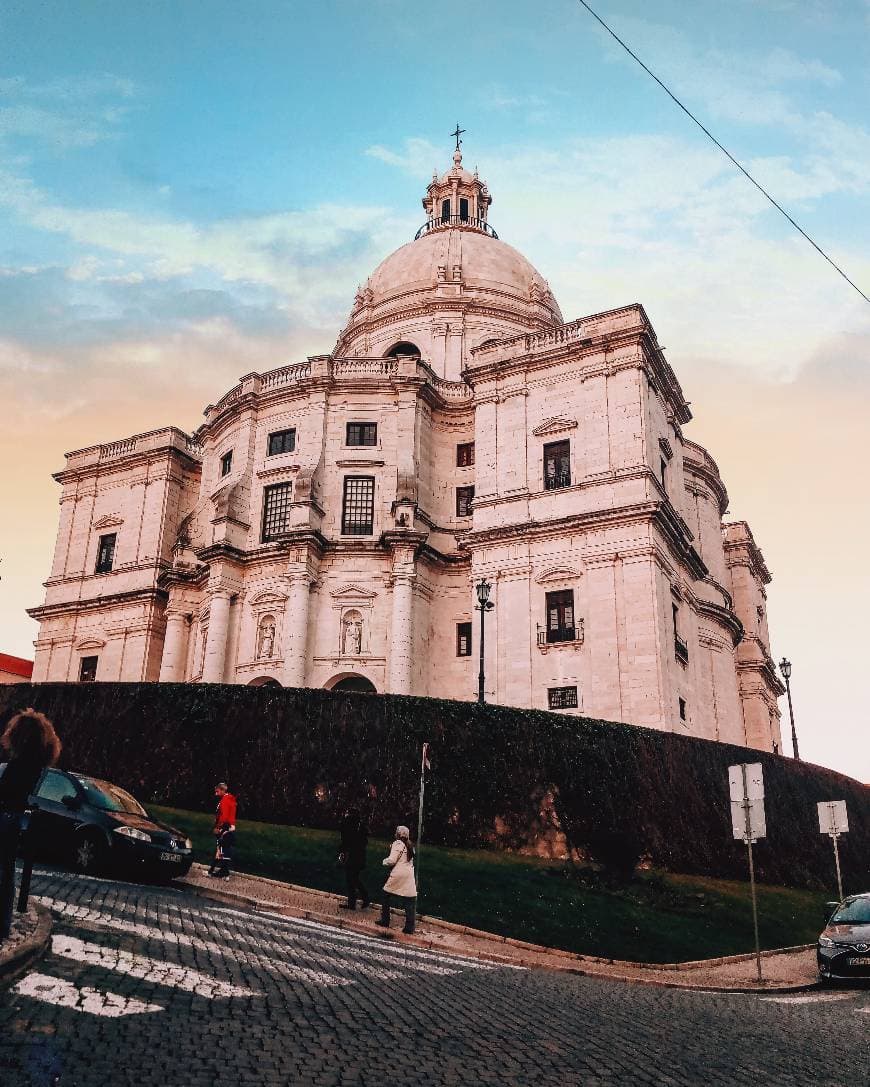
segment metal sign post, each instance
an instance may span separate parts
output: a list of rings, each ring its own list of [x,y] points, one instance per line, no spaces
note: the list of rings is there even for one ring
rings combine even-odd
[[[842,902],[844,896],[843,891],[838,846],[838,839],[841,834],[849,832],[848,817],[845,801],[825,801],[817,804],[819,818],[820,832],[831,837],[833,845],[837,880],[839,901]]]
[[[729,767],[729,787],[731,806],[733,835],[735,839],[743,841],[747,844],[757,971],[758,980],[762,982],[762,973],[753,854],[752,847],[755,841],[766,836],[766,826],[764,806],[764,791],[762,764],[737,764]]]
[[[419,898],[420,886],[421,849],[422,839],[424,795],[425,789],[425,771],[430,768],[429,755],[429,742],[423,743],[420,777],[417,830],[415,864],[415,877],[417,892]]]

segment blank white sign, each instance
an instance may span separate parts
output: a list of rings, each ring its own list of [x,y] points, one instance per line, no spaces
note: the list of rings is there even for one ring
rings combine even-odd
[[[749,838],[754,841],[766,836],[766,824],[764,804],[763,799],[749,800]],[[747,841],[746,824],[746,809],[742,800],[738,801],[731,801],[732,826],[734,839]]]
[[[763,771],[762,763],[745,764],[746,776],[746,795],[749,800],[762,800],[764,796]],[[729,780],[730,800],[735,801],[743,801],[744,795],[743,764],[737,764],[729,767]]]
[[[818,809],[820,832],[826,834],[839,834],[848,832],[848,819],[845,801],[829,801],[817,803]]]

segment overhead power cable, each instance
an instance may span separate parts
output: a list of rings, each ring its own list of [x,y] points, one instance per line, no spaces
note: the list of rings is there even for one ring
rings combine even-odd
[[[836,271],[866,302],[870,303],[870,298],[770,194],[684,104],[668,87],[614,31],[585,0],[577,1],[604,29],[643,69],[710,140],[751,183],[785,218]]]

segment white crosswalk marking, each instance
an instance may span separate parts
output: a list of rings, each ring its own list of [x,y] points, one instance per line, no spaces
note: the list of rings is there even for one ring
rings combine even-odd
[[[186,990],[207,998],[224,997],[247,997],[261,995],[254,990],[219,980],[193,969],[97,944],[83,941],[75,937],[64,935],[52,936],[51,948],[53,954],[144,980],[167,987]]]
[[[103,992],[87,987],[79,988],[70,981],[38,973],[34,973],[27,976],[15,986],[13,991],[21,995],[92,1015],[112,1018],[165,1011],[161,1005],[150,1004],[110,992]]]

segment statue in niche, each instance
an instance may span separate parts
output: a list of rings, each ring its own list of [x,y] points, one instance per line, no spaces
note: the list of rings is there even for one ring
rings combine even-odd
[[[343,656],[360,656],[362,649],[362,617],[357,611],[350,611],[344,616],[342,627],[342,643],[341,650]]]
[[[271,616],[267,616],[260,622],[259,641],[257,655],[258,659],[265,658],[271,658],[274,654],[276,628],[273,620]]]

